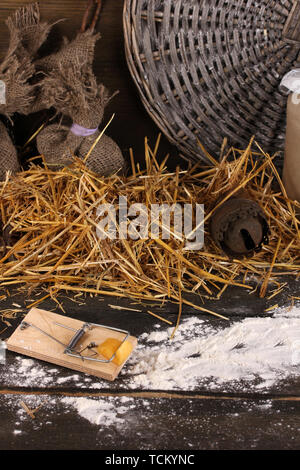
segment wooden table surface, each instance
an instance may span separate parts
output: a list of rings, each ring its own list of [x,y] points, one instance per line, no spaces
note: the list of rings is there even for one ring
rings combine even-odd
[[[74,381],[74,373],[59,367],[53,382],[51,370],[53,366],[37,362],[47,378],[44,384],[20,383],[17,354],[7,352],[7,362],[0,367],[0,449],[170,449],[300,449],[300,381],[285,381],[279,388],[273,387],[266,393],[244,393],[222,390],[216,393],[207,388],[196,390],[169,391],[134,389],[126,388],[126,369],[119,379],[112,383],[102,381],[97,389],[93,380],[89,381],[79,373],[79,380]],[[124,54],[122,30],[122,12],[123,2],[119,0],[105,0],[99,29],[103,36],[98,45],[95,65],[99,78],[112,90],[120,89],[120,94],[112,102],[106,114],[106,120],[115,111],[116,116],[108,132],[120,145],[126,156],[130,147],[134,147],[137,160],[143,160],[143,142],[146,135],[153,143],[159,132],[142,106],[127,69]],[[87,297],[85,305],[79,305],[65,297],[63,303],[69,315],[79,319],[129,329],[131,333],[139,337],[143,333],[152,331],[157,320],[146,314],[112,310],[108,305],[116,303],[115,299],[98,299]],[[246,294],[238,289],[228,290],[222,301],[208,303],[207,307],[229,316],[234,323],[247,316],[259,316],[270,304],[265,300]],[[65,403],[73,397],[93,398],[122,409],[122,423],[106,427],[92,424]],[[50,20],[64,17],[70,19],[57,27],[70,36],[79,28],[86,1],[65,0],[61,2],[51,0],[40,2],[42,15]],[[5,339],[11,334],[25,312],[26,295],[18,294],[1,302],[1,310],[13,308],[12,303],[21,304],[21,312],[8,328],[0,322],[1,338]],[[4,53],[7,43],[7,31],[3,21],[15,7],[31,1],[15,1],[2,1],[0,7],[0,55]],[[161,149],[163,154],[171,152],[173,157],[170,163],[178,161],[177,152],[164,138]],[[171,304],[158,311],[166,318],[175,319],[177,307]],[[21,401],[32,407],[42,404],[34,420],[22,409]],[[62,313],[54,302],[45,301],[39,307]],[[298,282],[289,281],[289,295],[299,295]],[[24,129],[34,128],[37,124],[26,117],[24,121]],[[200,314],[186,307],[183,315]],[[128,306],[130,301],[118,300],[118,305]],[[221,321],[209,317],[210,321],[220,325]],[[280,304],[287,302],[284,293]],[[8,374],[11,369],[16,374]]]
[[[112,383],[35,360],[33,365],[36,378],[27,377],[20,356],[8,351],[6,363],[0,367],[0,449],[74,449],[129,450],[133,449],[154,450],[249,449],[300,449],[300,385],[298,379],[288,379],[261,391],[244,391],[234,387],[215,390],[209,384],[193,390],[149,390],[139,386],[132,386],[132,376],[128,375],[126,365],[120,376]],[[146,334],[154,331],[158,320],[147,314],[147,307],[143,307],[141,312],[111,309],[110,304],[132,308],[132,302],[125,299],[105,298],[98,299],[87,297],[81,306],[65,294],[59,299],[66,313],[74,318],[126,329],[143,343]],[[222,300],[208,302],[207,307],[229,316],[231,325],[248,316],[256,317],[261,315],[269,303],[252,295],[245,294],[238,289],[229,289]],[[111,406],[122,411],[110,425],[93,424],[78,412],[72,404],[73,398],[92,399],[96,401],[96,406]],[[1,333],[0,338],[4,339],[10,336],[26,311],[26,296],[14,293],[12,297],[1,302],[1,311],[19,305],[20,312],[15,320],[10,320],[11,326],[0,324],[5,330]],[[177,305],[170,304],[161,308],[152,306],[151,310],[174,322],[177,314]],[[63,313],[54,301],[45,300],[38,307]],[[228,322],[200,314],[214,326],[227,328]],[[22,400],[31,410],[41,405],[34,420],[21,407]],[[290,283],[289,295],[299,295],[298,283]],[[191,315],[200,316],[198,312],[187,307],[183,311],[183,319]],[[285,306],[285,293],[278,301]]]

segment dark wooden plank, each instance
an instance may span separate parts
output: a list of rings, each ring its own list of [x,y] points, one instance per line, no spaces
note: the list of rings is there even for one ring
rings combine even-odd
[[[99,424],[93,424],[78,413],[78,408],[70,403],[71,398],[49,395],[38,396],[0,395],[0,449],[82,449],[123,450],[142,449],[146,450],[179,449],[191,450],[196,449],[244,449],[298,449],[300,444],[300,423],[299,419],[300,403],[264,400],[230,400],[216,399],[203,400],[199,399],[137,398],[104,397],[96,398],[93,404],[94,408],[93,419],[99,419]],[[35,420],[26,414],[20,404],[21,399],[32,409],[47,401],[37,413]],[[91,405],[91,399],[81,398],[88,409]]]
[[[54,373],[52,365],[36,361],[39,373],[37,379],[28,379],[26,370],[20,373],[19,369],[20,361],[14,353],[7,353],[7,361],[5,366],[0,367],[0,389],[25,390],[38,390],[42,389],[61,390],[109,391],[126,390],[130,389],[132,378],[127,372],[126,365],[117,381],[111,383],[88,377],[56,366]],[[113,310],[110,305],[121,305],[125,308],[141,308],[131,301],[112,298],[99,299],[87,297],[84,305],[78,304],[62,295],[61,301],[64,306],[66,313],[72,317],[82,320],[100,323],[110,326],[128,329],[132,335],[137,336],[140,344],[146,343],[146,338],[140,335],[154,331],[154,326],[160,321],[146,313],[147,308],[141,307],[142,312],[123,311]],[[299,379],[287,379],[273,385],[266,389],[259,390],[227,384],[216,389],[213,384],[202,382],[194,392],[198,394],[232,394],[236,396],[300,396],[300,386]],[[229,322],[199,313],[195,314],[208,321],[210,325],[224,329],[246,317],[248,313],[248,308],[243,316],[242,307],[252,300],[255,304],[255,295],[245,297],[238,297],[235,302],[232,297],[227,300],[227,312],[234,311],[239,304],[239,314],[232,318]],[[161,309],[155,309],[159,314],[174,322],[177,312],[172,305],[173,313],[168,313],[168,305]],[[21,315],[14,320],[10,320],[12,326],[3,332],[0,337],[7,338],[21,320]],[[46,300],[39,307],[62,313],[54,302]],[[12,302],[24,305],[25,298],[14,297],[10,298],[10,307],[14,309]],[[9,307],[8,302],[1,303],[1,309]],[[264,313],[256,307],[258,315]],[[186,317],[195,312],[186,312]],[[161,327],[164,328],[168,325],[161,323]],[[253,315],[256,310],[253,306]],[[151,310],[155,310],[152,306]]]
[[[242,318],[267,316],[271,316],[273,313],[267,310],[277,304],[280,307],[290,307],[293,297],[300,297],[300,284],[298,280],[290,276],[284,276],[276,280],[284,284],[286,281],[287,285],[280,294],[268,301],[268,293],[275,287],[271,282],[267,291],[267,295],[264,299],[259,297],[259,288],[256,292],[240,287],[228,287],[219,299],[215,298],[207,298],[200,295],[195,295],[183,294],[185,298],[197,306],[206,308],[211,311],[229,318]],[[66,311],[72,312],[76,315],[88,313],[90,310],[93,315],[99,313],[103,309],[114,313],[108,306],[109,304],[118,305],[125,308],[138,308],[146,314],[142,318],[149,318],[146,313],[149,308],[155,313],[163,315],[164,313],[174,315],[178,315],[178,304],[171,302],[162,303],[158,302],[154,304],[145,302],[141,303],[130,299],[111,296],[91,296],[88,294],[84,297],[74,298],[74,293],[63,291],[56,297],[60,304]],[[14,288],[9,287],[9,295],[5,299],[0,301],[0,309],[3,310],[11,308],[15,308],[13,304],[20,304],[20,309],[26,312],[29,305],[33,302],[45,296],[45,292],[40,288],[36,289],[32,294],[26,294],[26,288],[21,292],[18,286]],[[48,298],[38,305],[39,308],[50,309],[58,313],[62,313],[62,311],[57,303]],[[202,312],[188,305],[183,305],[183,315],[198,315],[203,316]],[[0,295],[8,295],[4,286],[0,291]],[[256,287],[256,283],[248,282],[248,286]],[[213,295],[217,296],[218,292],[216,289]],[[213,321],[214,317],[209,316]]]

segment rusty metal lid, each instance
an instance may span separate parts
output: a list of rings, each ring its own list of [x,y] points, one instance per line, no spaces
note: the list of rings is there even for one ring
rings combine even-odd
[[[212,237],[216,244],[231,258],[249,257],[261,250],[263,245],[268,243],[269,227],[265,216],[259,205],[253,200],[241,198],[232,198],[222,204],[212,217],[210,225],[210,229]]]

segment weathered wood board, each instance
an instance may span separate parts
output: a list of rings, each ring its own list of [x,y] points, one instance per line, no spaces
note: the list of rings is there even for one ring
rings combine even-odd
[[[65,354],[63,346],[32,326],[23,329],[19,326],[8,340],[7,345],[8,350],[12,351],[75,370],[111,381],[115,380],[124,365],[126,361],[119,367],[112,362],[106,363],[84,360]],[[58,323],[75,330],[81,329],[84,323],[80,320],[74,319],[36,308],[32,308],[23,321],[31,324],[55,338],[66,346],[74,336],[74,332],[58,325]],[[101,327],[96,327],[86,332],[79,344],[81,349],[86,347],[92,342],[99,344],[103,343],[107,338],[114,338],[122,341],[125,337],[124,333]],[[137,344],[137,338],[130,336],[126,341],[130,341],[134,349]],[[85,355],[89,354],[86,349]]]
[[[185,450],[191,452],[202,450],[298,450],[300,443],[300,430],[299,425],[300,401],[257,399],[252,400],[220,398],[195,399],[173,398],[122,396],[75,397],[70,395],[55,395],[51,394],[35,395],[28,394],[0,395],[0,450],[109,450],[113,452],[138,450],[153,451]],[[78,411],[77,406],[82,400],[88,407],[93,405],[95,422],[99,416],[99,424],[93,424]],[[20,403],[22,400],[31,409],[41,406],[34,419],[25,412]],[[114,417],[108,426],[101,415],[101,408],[105,416],[106,409],[111,409]],[[199,465],[203,460],[203,455],[199,455]]]

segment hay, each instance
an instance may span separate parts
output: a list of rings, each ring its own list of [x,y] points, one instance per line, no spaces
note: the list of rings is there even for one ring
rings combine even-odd
[[[0,187],[0,207],[3,224],[12,227],[12,232],[19,235],[18,241],[3,254],[0,264],[0,280],[2,286],[22,284],[30,288],[43,285],[48,296],[55,297],[58,292],[65,291],[125,297],[141,302],[149,301],[162,303],[169,300],[179,304],[178,325],[183,303],[201,311],[225,318],[203,307],[206,298],[220,298],[228,286],[238,286],[250,292],[260,289],[260,296],[271,294],[272,299],[286,287],[279,277],[284,274],[297,277],[300,271],[299,253],[300,249],[299,220],[296,215],[299,204],[288,199],[274,163],[274,157],[264,153],[255,142],[251,141],[246,151],[233,148],[217,162],[209,155],[212,166],[208,167],[198,164],[184,171],[178,168],[172,173],[167,171],[165,158],[160,164],[157,158],[159,138],[153,151],[145,139],[146,170],[142,171],[135,162],[131,151],[132,175],[127,177],[116,175],[102,178],[89,171],[81,160],[75,159],[71,166],[58,171],[40,167],[32,162],[30,169],[7,179]],[[184,251],[184,240],[172,235],[170,240],[153,239],[101,240],[97,237],[95,212],[100,203],[118,204],[119,196],[126,196],[129,204],[135,203],[173,203],[204,204],[206,210],[205,225],[206,229],[205,246],[202,251]],[[214,243],[207,230],[210,219],[217,207],[244,187],[266,213],[271,229],[270,244],[251,259],[229,260]],[[190,293],[199,294],[199,299],[193,303],[186,296]],[[250,286],[247,280],[252,277],[256,281],[255,287]],[[267,292],[272,280],[273,291]]]

